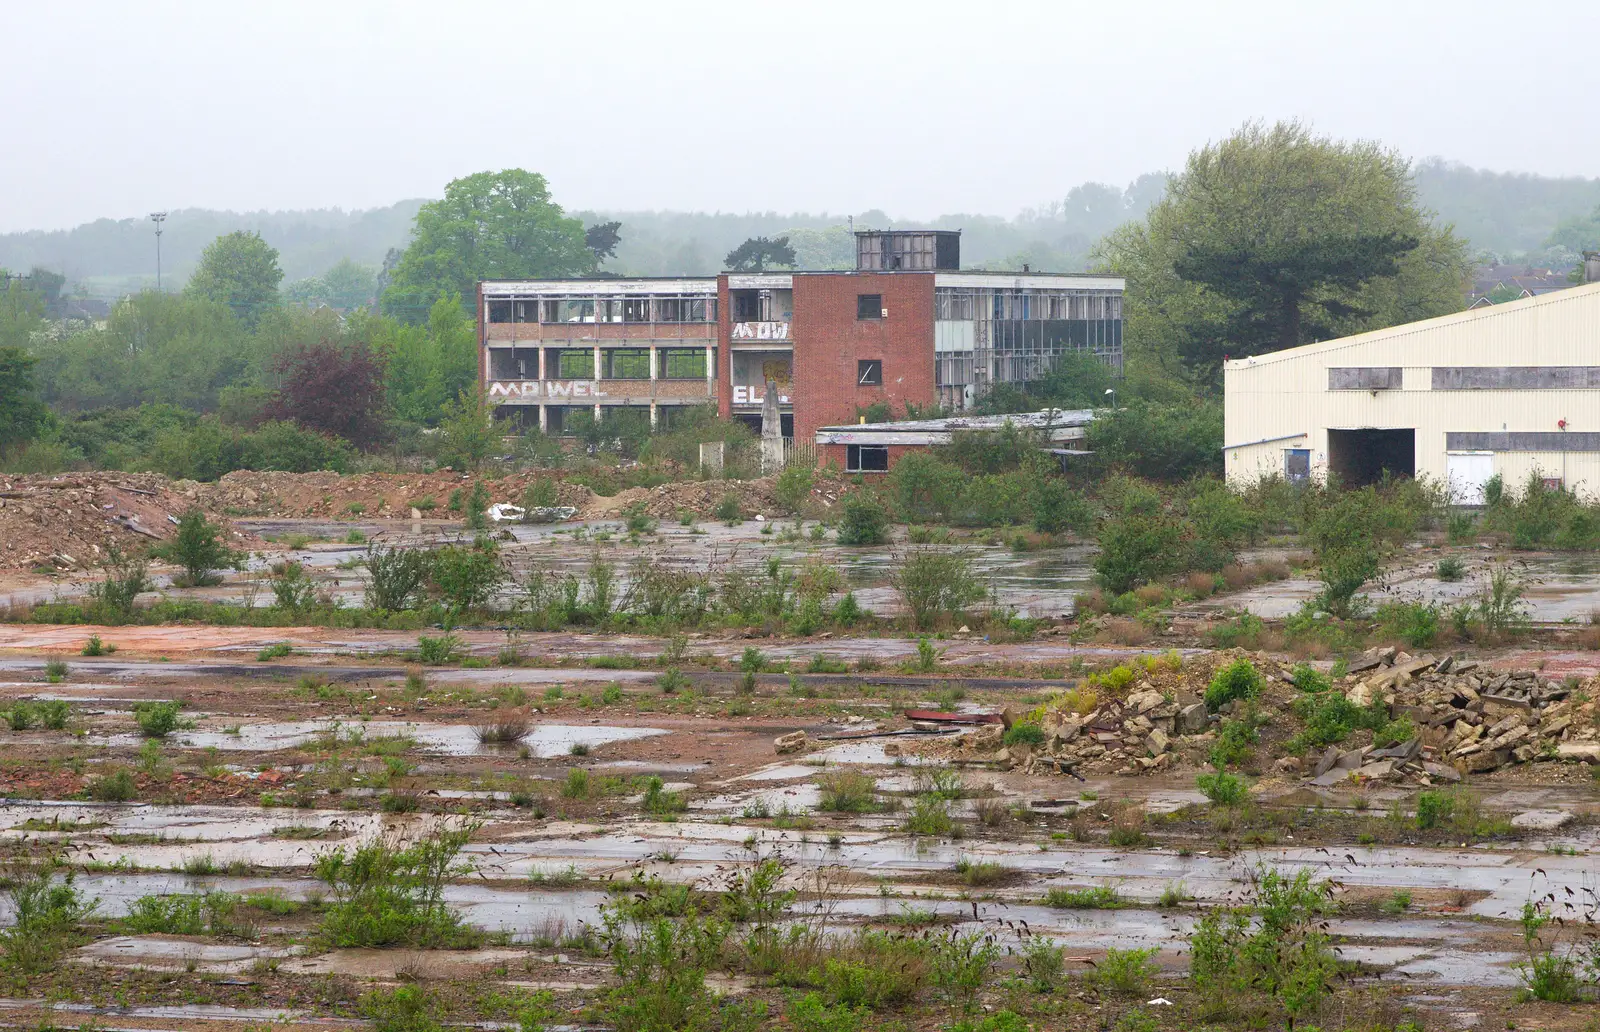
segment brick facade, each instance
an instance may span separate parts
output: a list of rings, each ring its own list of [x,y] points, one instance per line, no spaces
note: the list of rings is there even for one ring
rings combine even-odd
[[[793,402],[795,439],[813,440],[818,427],[856,422],[857,410],[878,402],[888,402],[896,416],[903,416],[906,402],[929,406],[935,399],[934,338],[934,275],[913,273],[855,274],[795,274],[793,329],[795,344]],[[882,361],[882,385],[871,387],[857,385],[859,360],[877,359]],[[859,295],[881,295],[887,318],[857,319]]]

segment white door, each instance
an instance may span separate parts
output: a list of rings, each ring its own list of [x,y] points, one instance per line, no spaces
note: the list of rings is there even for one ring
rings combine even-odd
[[[1484,485],[1493,475],[1493,454],[1489,452],[1464,452],[1447,454],[1447,473],[1451,498],[1456,504],[1471,505],[1484,505]]]

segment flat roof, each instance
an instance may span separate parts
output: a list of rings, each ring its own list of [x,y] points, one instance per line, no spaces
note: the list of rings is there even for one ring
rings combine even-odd
[[[718,276],[727,276],[732,289],[746,289],[757,286],[790,287],[795,276],[935,276],[935,286],[1013,289],[1048,289],[1074,285],[1089,289],[1125,289],[1125,278],[1118,276],[1098,273],[1006,272],[939,270],[853,270],[775,270],[759,272],[723,272],[715,276],[582,278],[548,278],[525,280],[484,280],[479,283],[486,294],[525,293],[560,290],[575,294],[627,293],[716,292]]]
[[[960,416],[923,420],[910,420],[871,424],[852,424],[818,428],[815,440],[821,444],[927,445],[950,443],[954,434],[966,431],[993,431],[1002,429],[1008,423],[1018,427],[1040,431],[1052,443],[1080,440],[1084,437],[1086,426],[1095,419],[1093,410],[1046,409],[1038,412],[979,416]]]

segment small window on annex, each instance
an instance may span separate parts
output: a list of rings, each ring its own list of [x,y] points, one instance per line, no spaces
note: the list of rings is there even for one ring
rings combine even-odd
[[[846,472],[884,472],[888,470],[887,446],[855,445],[847,445]]]
[[[883,381],[882,372],[882,361],[878,359],[858,360],[858,385],[865,386],[872,386],[881,385]]]
[[[858,298],[858,307],[857,316],[858,320],[878,320],[883,318],[882,294],[860,294]]]

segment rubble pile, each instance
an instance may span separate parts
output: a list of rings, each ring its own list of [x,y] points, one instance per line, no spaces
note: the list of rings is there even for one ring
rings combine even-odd
[[[151,474],[105,473],[10,476],[0,480],[0,569],[11,571],[65,572],[97,568],[112,546],[130,555],[173,536],[177,519],[197,502],[162,476]],[[259,542],[232,531],[229,544],[239,549]],[[216,512],[202,503],[213,518]]]
[[[410,474],[372,473],[346,475],[330,472],[301,473],[237,471],[225,475],[212,485],[181,481],[178,486],[210,506],[236,516],[287,518],[409,518],[412,509],[431,498],[433,505],[419,509],[424,518],[457,519],[461,514],[447,509],[453,491],[470,492],[475,478],[471,474],[448,471]],[[552,481],[557,504],[583,509],[595,496],[588,487],[563,480],[561,472],[527,472],[497,479],[482,479],[492,502],[521,505],[527,488],[539,479]]]
[[[1201,699],[1214,669],[1244,654],[1263,676],[1265,688],[1254,704],[1271,717],[1257,749],[1257,766],[1281,776],[1301,776],[1323,787],[1354,781],[1394,781],[1426,785],[1459,781],[1463,775],[1487,773],[1507,765],[1554,760],[1574,760],[1600,764],[1596,704],[1567,685],[1541,677],[1535,670],[1505,671],[1454,658],[1414,657],[1390,649],[1370,650],[1334,688],[1356,706],[1381,705],[1393,719],[1409,717],[1417,732],[1410,740],[1382,748],[1371,745],[1372,732],[1355,730],[1346,741],[1305,756],[1272,756],[1273,746],[1287,741],[1299,726],[1290,703],[1303,694],[1292,685],[1292,669],[1263,655],[1232,652],[1199,657],[1182,665],[1147,664],[1129,681],[1122,699],[1100,687],[1094,697],[1080,692],[1074,699],[1087,713],[1049,704],[1028,714],[1006,711],[1007,727],[1024,720],[1040,725],[1043,741],[1005,743],[1002,725],[983,725],[954,739],[922,746],[921,751],[953,763],[978,763],[1037,773],[1133,774],[1206,765],[1219,721],[1246,703],[1235,702],[1212,714]]]
[[[1419,731],[1413,741],[1385,750],[1342,750],[1335,745],[1319,758],[1308,773],[1316,784],[1334,784],[1353,776],[1382,779],[1428,776],[1433,779],[1458,780],[1460,774],[1485,773],[1512,764],[1561,759],[1600,763],[1600,734],[1596,727],[1594,702],[1573,697],[1572,687],[1529,670],[1494,670],[1471,661],[1427,656],[1412,658],[1391,648],[1369,652],[1346,680],[1346,696],[1359,706],[1381,699],[1394,717],[1408,716]]]

